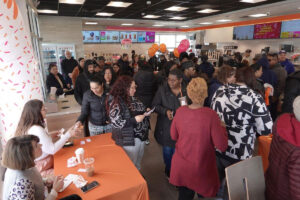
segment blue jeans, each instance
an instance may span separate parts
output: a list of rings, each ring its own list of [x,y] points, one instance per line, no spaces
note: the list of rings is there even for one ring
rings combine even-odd
[[[175,148],[167,146],[163,146],[163,157],[165,165],[165,172],[168,177],[170,176],[170,172],[171,166],[172,157],[175,151]]]

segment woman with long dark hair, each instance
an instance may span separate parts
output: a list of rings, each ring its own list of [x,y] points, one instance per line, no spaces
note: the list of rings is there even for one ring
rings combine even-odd
[[[105,66],[103,70],[104,86],[105,94],[107,94],[111,91],[110,90],[116,79],[116,78],[113,68],[110,66]]]
[[[84,69],[84,64],[85,62],[84,57],[83,59],[82,57],[78,59],[79,65],[76,67],[74,69],[72,73],[72,83],[75,88],[75,84],[77,79],[79,75],[80,74],[82,73]]]
[[[134,81],[131,77],[127,76],[120,76],[114,84],[110,92],[110,96],[107,103],[109,114],[110,119],[112,126],[112,137],[116,144],[123,147],[123,148],[137,168],[137,169],[141,169],[141,162],[144,152],[144,148],[145,142],[144,142],[147,138],[147,134],[149,127],[149,119],[144,114],[146,110],[145,105],[136,98],[134,96],[136,90],[136,86]]]

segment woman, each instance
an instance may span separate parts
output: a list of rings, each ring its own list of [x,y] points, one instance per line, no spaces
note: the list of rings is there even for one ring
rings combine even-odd
[[[136,87],[135,83],[131,77],[127,76],[120,76],[114,84],[110,93],[111,95],[108,100],[108,107],[110,120],[112,124],[112,138],[118,146],[122,146],[125,151],[128,155],[139,171],[141,167],[141,161],[144,153],[144,149],[146,137],[149,127],[149,118],[144,115],[146,108],[138,99],[134,97],[136,91]]]
[[[264,83],[262,79],[260,79],[263,73],[262,67],[263,66],[258,63],[254,64],[252,64],[251,67],[253,69],[256,80],[255,82],[255,86],[254,86],[256,91],[258,92],[264,97],[265,92]]]
[[[108,94],[109,93],[112,86],[115,81],[115,74],[112,67],[110,66],[105,66],[103,71],[103,75],[105,82],[104,81],[104,86],[105,94]]]
[[[178,68],[178,64],[176,62],[172,61],[167,61],[164,65],[162,70],[158,72],[157,77],[157,81],[158,85],[162,85],[164,83],[168,76],[170,71],[176,68]]]
[[[72,73],[72,83],[75,88],[75,85],[77,78],[79,75],[80,74],[83,72],[84,66],[85,61],[84,58],[80,58],[78,59],[79,65],[76,67],[75,67]]]
[[[176,141],[176,149],[172,159],[170,183],[179,187],[179,200],[186,200],[193,199],[195,191],[197,192],[199,196],[208,197],[212,197],[216,196],[219,185],[219,181],[215,155],[215,148],[225,152],[227,145],[227,135],[225,127],[221,127],[221,122],[216,112],[207,107],[203,107],[204,101],[207,96],[207,86],[205,80],[202,78],[193,78],[187,88],[187,93],[192,102],[192,104],[188,106],[183,106],[178,109],[171,126],[171,136],[174,141]]]
[[[187,97],[186,89],[182,81],[183,73],[178,69],[173,69],[169,74],[167,82],[162,85],[158,90],[153,100],[152,106],[155,107],[155,112],[158,113],[157,121],[154,135],[156,140],[159,144],[163,146],[163,155],[165,166],[165,173],[168,178],[170,174],[171,163],[172,157],[175,150],[175,141],[171,139],[170,133],[170,129],[173,118],[175,115],[176,111],[181,105],[179,98],[183,97]]]
[[[90,89],[89,79],[93,77],[95,72],[95,67],[92,60],[88,59],[90,60],[86,60],[84,65],[84,69],[83,73],[80,74],[77,79],[76,82],[74,90],[74,95],[77,102],[81,105],[82,103],[83,96],[84,92],[85,92]]]
[[[133,57],[132,63],[133,73],[135,74],[139,71],[139,67],[138,63],[139,59],[139,55],[137,54],[136,53]]]
[[[41,144],[39,144],[39,137],[32,135],[22,135],[24,136],[15,137],[9,140],[7,143],[3,153],[2,165],[7,168],[5,175],[3,189],[3,200],[22,199],[35,199],[39,200],[41,199],[52,200],[56,199],[58,193],[63,187],[64,182],[62,176],[55,177],[53,184],[53,187],[49,195],[45,199],[45,186],[42,178],[38,170],[36,169],[34,161],[36,159],[42,155]]]
[[[61,134],[60,139],[54,143],[53,143],[51,135],[48,132],[45,121],[46,117],[46,110],[44,105],[42,101],[35,99],[36,100],[31,100],[27,102],[24,106],[19,123],[18,124],[15,134],[15,136],[28,135],[30,134],[39,137],[40,141],[42,145],[42,155],[36,158],[35,160],[37,168],[43,176],[51,175],[55,173],[53,173],[53,156],[56,152],[60,150],[66,142],[71,136],[75,136],[75,130],[71,127],[65,134]],[[58,133],[56,131],[56,136]]]
[[[271,133],[273,124],[272,119],[262,96],[254,91],[255,78],[253,70],[249,67],[244,68],[239,68],[236,73],[236,83],[234,84],[223,85],[218,89],[213,97],[211,108],[217,112],[221,120],[225,122],[228,134],[228,147],[225,153],[217,152],[217,162],[219,173],[221,180],[225,177],[225,168],[235,163],[252,157],[256,135],[266,135]]]
[[[89,119],[88,125],[90,136],[98,135],[99,134],[111,132],[111,126],[108,122],[108,118],[106,113],[106,103],[105,105],[106,97],[106,93],[104,92],[103,79],[98,77],[94,77],[90,79],[90,90],[84,93],[83,100],[81,108],[81,115],[78,117],[77,122],[77,127],[81,126],[84,124],[85,120]]]
[[[73,91],[70,86],[70,84],[66,84],[64,79],[62,75],[58,72],[58,69],[55,63],[51,63],[48,68],[49,74],[47,77],[46,82],[47,89],[49,94],[51,90],[51,87],[55,87],[57,89],[56,91],[56,95],[58,96],[64,94],[62,93],[66,93],[70,94],[74,92]]]
[[[117,78],[120,74],[120,67],[118,63],[114,63],[113,66],[113,70]]]

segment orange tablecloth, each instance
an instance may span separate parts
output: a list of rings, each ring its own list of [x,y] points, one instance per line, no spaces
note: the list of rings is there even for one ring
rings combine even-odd
[[[258,144],[259,142],[258,151],[258,155],[262,156],[262,159],[264,171],[265,173],[267,169],[269,164],[268,158],[270,150],[270,146],[272,141],[272,134],[267,136],[262,136],[258,137]]]
[[[101,185],[86,193],[84,193],[72,183],[69,187],[67,187],[63,193],[59,193],[59,198],[72,194],[78,194],[85,200],[92,200],[96,199],[107,200],[149,200],[147,183],[140,174],[123,149],[115,144],[111,138],[111,134],[104,134],[102,135],[89,137],[92,141],[83,145],[80,145],[80,141],[87,139],[85,138],[74,141],[74,146],[65,148],[56,153],[54,157],[54,167],[55,175],[62,175],[66,176],[69,174],[81,174],[89,183],[95,180]],[[89,177],[84,173],[76,171],[80,168],[84,168],[83,163],[73,168],[67,168],[67,159],[75,155],[74,151],[79,147],[83,147],[85,151],[85,157],[91,157],[95,158],[95,165],[94,163],[95,173],[93,177]]]

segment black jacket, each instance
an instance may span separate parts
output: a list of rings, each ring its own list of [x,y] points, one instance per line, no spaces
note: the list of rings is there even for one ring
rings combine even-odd
[[[284,93],[284,98],[282,108],[282,112],[289,113],[293,113],[293,102],[296,97],[300,95],[300,71],[298,71],[291,74],[287,77]]]
[[[63,91],[64,87],[66,89],[68,89],[68,88],[63,77],[59,72],[58,75],[58,76],[61,81],[63,85],[63,86],[62,88],[58,81],[53,74],[50,73],[47,77],[46,82],[47,90],[49,94],[51,89],[51,87],[56,87],[57,89],[56,94],[57,96],[62,94],[64,93]]]
[[[80,121],[83,125],[88,116],[89,117],[89,121],[93,124],[98,126],[102,126],[106,125],[108,120],[105,101],[106,101],[106,95],[105,93],[100,97],[96,95],[90,90],[89,90],[84,93],[83,98],[81,109],[81,114],[76,121]]]
[[[154,135],[158,143],[164,146],[175,147],[175,141],[172,140],[170,134],[170,129],[172,121],[169,120],[166,114],[167,110],[169,110],[173,111],[173,115],[175,116],[176,110],[180,107],[180,103],[178,98],[180,98],[180,94],[177,96],[174,95],[171,90],[166,81],[158,90],[155,96],[153,101],[152,106],[155,106],[155,110],[158,114],[156,126]],[[182,83],[182,96],[186,96],[187,97],[186,87]]]
[[[139,70],[134,76],[134,81],[136,82],[137,86],[135,96],[137,96],[139,100],[141,100],[144,105],[148,108],[150,108],[152,103],[153,98],[155,93],[156,88],[156,84],[155,77],[152,70]]]
[[[127,75],[132,76],[133,74],[133,69],[129,66],[129,62],[127,61],[123,61],[121,57],[118,61],[118,63],[120,66],[120,75]]]
[[[86,74],[85,73],[81,73],[76,80],[74,91],[74,95],[76,100],[78,103],[78,104],[82,105],[83,96],[86,91],[90,89],[90,85],[89,80]]]
[[[65,76],[69,74],[70,73],[72,73],[74,68],[79,65],[78,64],[78,63],[72,56],[71,59],[67,59],[65,58],[66,59],[62,60],[61,64],[62,72]]]

